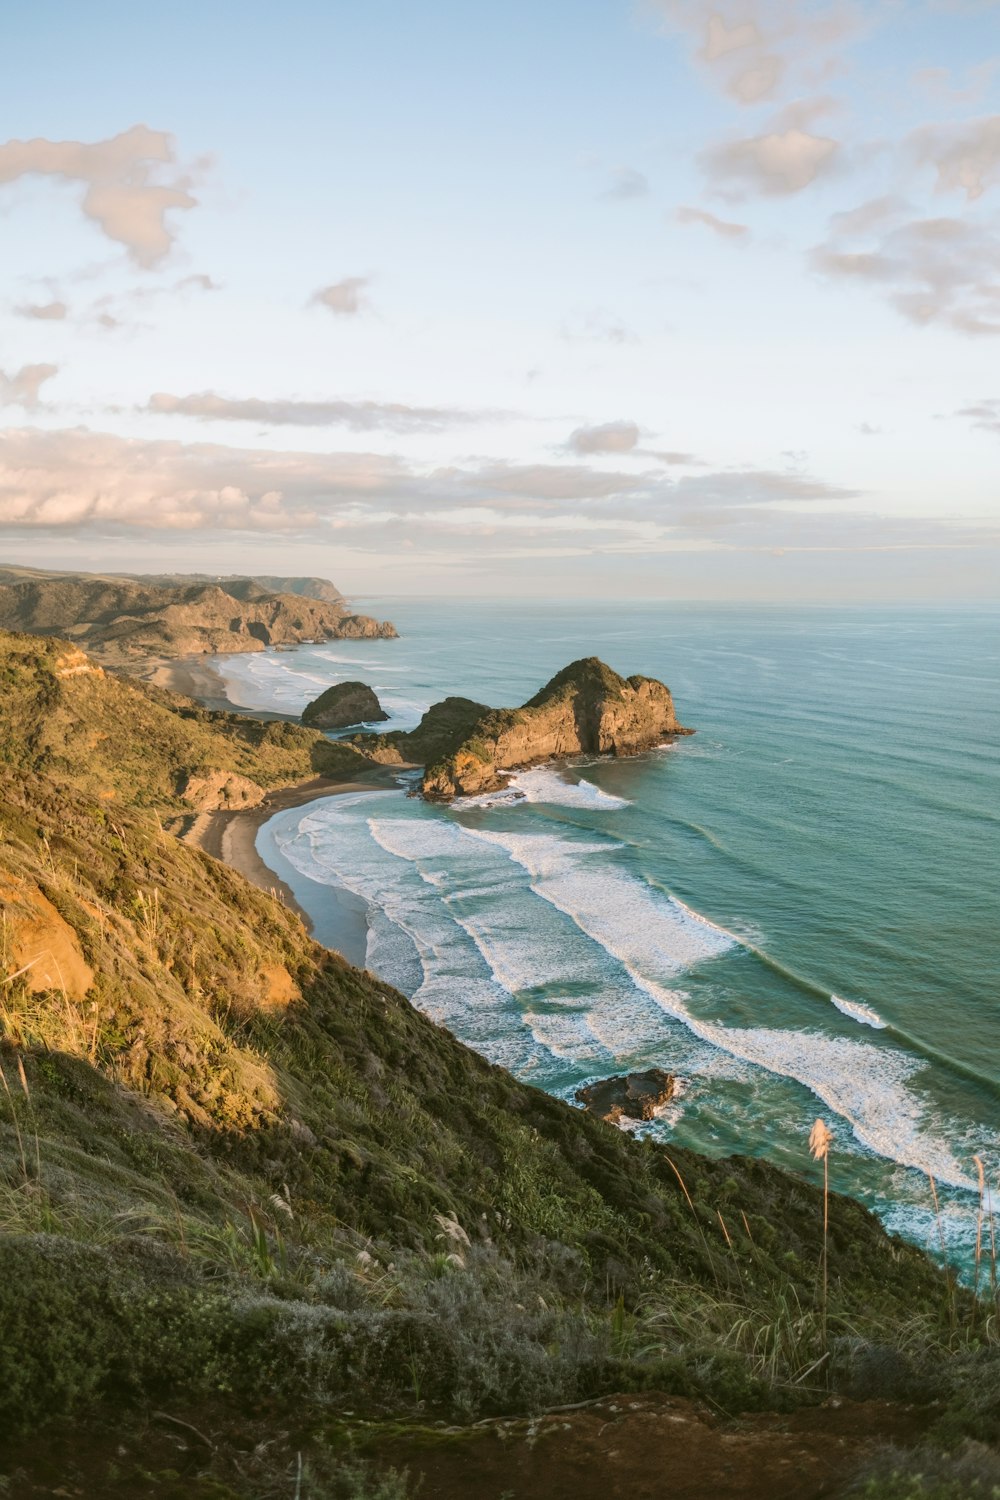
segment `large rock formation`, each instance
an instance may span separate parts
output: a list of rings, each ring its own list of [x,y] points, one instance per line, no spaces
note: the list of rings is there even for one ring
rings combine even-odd
[[[571,663],[522,708],[486,711],[435,761],[428,760],[422,787],[425,797],[437,800],[492,791],[504,787],[515,769],[581,753],[621,756],[637,755],[673,736],[692,733],[678,724],[670,690],[660,681],[638,675],[624,679],[594,656]]]
[[[436,762],[468,737],[482,718],[492,712],[487,705],[453,695],[433,705],[425,713],[416,729],[378,734],[361,734],[351,737],[350,743],[374,762],[390,765],[426,765]]]
[[[339,729],[362,724],[386,721],[390,717],[382,708],[377,696],[370,686],[357,681],[349,681],[332,685],[306,706],[301,715],[302,725],[323,730]]]
[[[639,1121],[647,1121],[654,1118],[657,1111],[672,1099],[676,1090],[676,1077],[660,1068],[655,1067],[642,1071],[608,1078],[580,1088],[575,1093],[576,1100],[592,1113],[612,1124],[618,1124],[623,1117]]]
[[[229,589],[218,584],[196,584],[184,587],[161,587],[133,580],[99,575],[39,574],[0,584],[0,628],[69,638],[109,665],[123,666],[152,657],[174,657],[215,653],[256,652],[272,646],[338,639],[393,638],[398,634],[392,624],[350,612],[342,602],[319,600],[299,594],[266,593],[252,580],[235,580]],[[0,576],[12,577],[13,569]]]

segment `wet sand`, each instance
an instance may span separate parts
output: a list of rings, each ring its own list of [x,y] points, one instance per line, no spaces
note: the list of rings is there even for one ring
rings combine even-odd
[[[246,809],[200,813],[181,836],[182,840],[232,867],[259,888],[279,897],[290,909],[296,912],[311,935],[363,967],[367,944],[366,904],[344,888],[334,885],[320,885],[295,872],[275,854],[275,862],[283,866],[289,878],[284,878],[263,860],[256,846],[260,829],[281,811],[302,807],[314,801],[348,793],[399,790],[394,769],[378,767],[355,780],[347,782],[319,777],[273,791],[260,805]],[[307,886],[323,893],[323,918],[316,918],[301,904],[294,886]]]
[[[218,658],[205,655],[174,659],[156,659],[144,664],[141,671],[133,673],[154,685],[196,700],[210,710],[238,713],[255,719],[300,722],[297,715],[253,707],[234,702],[228,695],[226,680],[213,662]]]

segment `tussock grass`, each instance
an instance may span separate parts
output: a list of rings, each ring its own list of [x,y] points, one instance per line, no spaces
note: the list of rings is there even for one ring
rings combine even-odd
[[[717,1162],[629,1137],[491,1067],[380,982],[311,944],[294,915],[221,865],[165,836],[155,812],[177,802],[171,777],[220,726],[117,683],[119,720],[143,727],[149,701],[172,721],[152,743],[147,774],[137,753],[100,792],[92,785],[114,743],[81,768],[72,755],[104,720],[106,679],[81,678],[40,741],[15,715],[0,727],[0,872],[13,888],[39,890],[71,930],[95,983],[78,1002],[60,986],[39,992],[8,958],[10,930],[0,934],[0,1427],[28,1429],[105,1404],[222,1399],[298,1413],[350,1402],[370,1410],[445,1413],[455,1417],[535,1411],[615,1389],[657,1388],[704,1396],[725,1411],[811,1400],[831,1389],[933,1393],[949,1435],[990,1435],[1000,1422],[996,1305],[974,1299],[852,1201],[748,1158]],[[46,681],[46,642],[33,665],[22,643],[0,652],[0,674],[29,700]],[[240,742],[274,771],[282,745],[248,737]],[[988,1197],[981,1210],[981,1254],[993,1246]],[[273,974],[288,976],[280,1004],[273,999]]]

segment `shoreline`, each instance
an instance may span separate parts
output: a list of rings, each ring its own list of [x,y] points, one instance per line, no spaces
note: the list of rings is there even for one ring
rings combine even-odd
[[[234,869],[256,887],[278,898],[297,915],[312,938],[363,968],[367,949],[367,905],[344,886],[321,884],[294,870],[276,847],[271,847],[266,860],[256,846],[260,832],[272,819],[316,801],[350,793],[398,790],[398,767],[373,766],[352,781],[317,776],[272,790],[255,806],[230,810],[222,809],[190,815],[179,839]],[[210,711],[232,713],[257,720],[299,723],[298,716],[236,703],[229,696],[226,682],[212,654],[172,658],[158,658],[145,663],[142,671],[129,673],[155,686],[191,699]],[[305,886],[325,893],[322,916],[309,910],[303,899]]]
[[[156,658],[143,664],[143,670],[127,673],[160,688],[194,700],[210,711],[233,713],[260,720],[299,723],[299,716],[278,711],[253,707],[235,702],[228,694],[228,684],[215,663],[219,653],[168,659]],[[244,655],[248,653],[231,653],[235,655]]]
[[[273,790],[255,807],[199,813],[179,838],[185,843],[230,866],[259,889],[276,896],[299,917],[310,936],[363,968],[367,939],[367,905],[345,887],[339,885],[323,885],[291,870],[284,860],[285,875],[265,861],[258,850],[257,839],[261,829],[280,813],[295,810],[317,801],[351,793],[399,790],[394,768],[377,767],[352,782],[318,777]],[[312,915],[300,899],[295,886],[300,881],[327,892],[331,905],[322,918]]]

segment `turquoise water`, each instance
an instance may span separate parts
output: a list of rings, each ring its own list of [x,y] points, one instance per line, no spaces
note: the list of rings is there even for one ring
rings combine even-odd
[[[429,703],[452,692],[499,704],[521,702],[574,656],[598,654],[618,670],[662,677],[695,736],[631,761],[578,763],[521,774],[513,794],[434,808],[399,792],[351,794],[280,814],[261,836],[295,870],[302,903],[320,919],[339,881],[368,905],[366,963],[470,1044],[527,1080],[569,1099],[583,1080],[654,1063],[679,1073],[683,1091],[650,1131],[714,1153],[749,1152],[811,1174],[805,1139],[817,1114],[833,1127],[832,1181],[872,1205],[894,1230],[936,1245],[928,1171],[942,1194],[945,1235],[960,1259],[975,1236],[975,1152],[995,1182],[1000,1168],[1000,774],[1000,611],[765,609],[606,603],[591,607],[374,600],[364,607],[396,620],[401,641],[344,643],[228,660],[222,665],[235,701],[295,711],[330,682],[354,677],[372,684],[398,727],[412,726]]]

